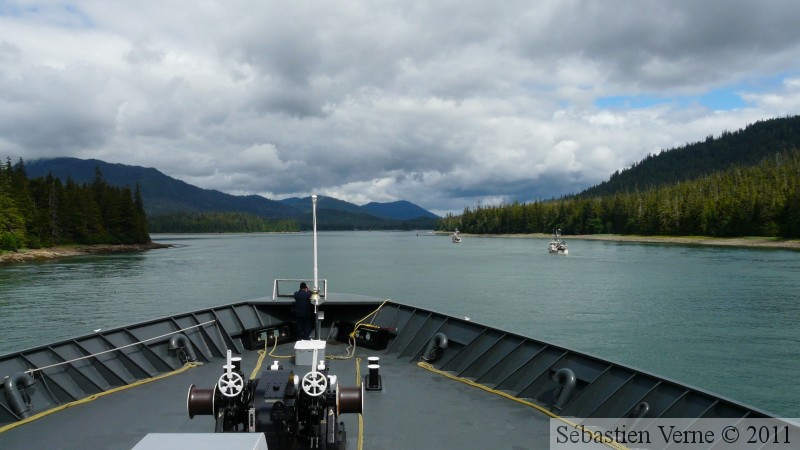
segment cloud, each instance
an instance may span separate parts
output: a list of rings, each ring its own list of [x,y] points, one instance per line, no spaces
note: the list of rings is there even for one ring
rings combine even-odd
[[[187,2],[181,6],[151,1],[125,3],[90,0],[65,3],[54,0],[35,5],[4,1],[0,9],[0,154],[28,159],[67,155],[152,167],[198,186],[241,194],[257,193],[274,199],[317,192],[355,202],[408,200],[439,213],[461,211],[465,206],[551,198],[585,189],[649,154],[745,126],[760,119],[796,114],[800,106],[800,4],[779,1],[669,2],[508,1],[502,5],[444,0],[420,3],[397,1],[374,2],[270,1]]]

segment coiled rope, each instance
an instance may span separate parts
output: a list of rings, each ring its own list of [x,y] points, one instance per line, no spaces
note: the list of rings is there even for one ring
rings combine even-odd
[[[353,330],[349,335],[348,341],[349,345],[346,350],[346,354],[344,356],[330,355],[325,357],[328,359],[344,360],[352,358],[355,354],[356,348],[355,336],[360,326],[365,326],[364,322],[369,318],[376,315],[386,303],[390,301],[390,299],[386,299],[374,310],[355,323]]]

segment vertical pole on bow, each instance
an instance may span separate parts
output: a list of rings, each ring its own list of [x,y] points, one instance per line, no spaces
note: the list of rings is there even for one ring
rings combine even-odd
[[[317,195],[312,195],[312,215],[313,237],[313,269],[314,279],[311,300],[314,305],[315,323],[315,336],[317,340],[321,340],[321,325],[318,308],[321,302],[321,299],[319,293],[317,252],[317,228],[316,213]]]
[[[317,195],[312,195],[312,213],[313,235],[313,262],[314,284],[313,290],[317,292],[319,291],[318,282],[318,272],[317,249],[317,228],[316,213]]]

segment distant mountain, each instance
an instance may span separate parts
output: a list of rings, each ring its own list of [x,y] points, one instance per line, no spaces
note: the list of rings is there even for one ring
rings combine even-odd
[[[363,214],[375,216],[384,219],[396,221],[406,221],[416,219],[439,219],[440,217],[408,201],[399,201],[384,203],[372,202],[362,206],[333,198],[324,196],[318,196],[317,210],[328,209],[346,212],[358,215]],[[286,204],[307,212],[311,212],[311,201],[310,197],[300,198],[294,197],[280,201]]]
[[[94,159],[64,158],[44,159],[26,162],[26,170],[30,179],[51,174],[63,181],[70,177],[77,183],[91,182],[95,177],[95,168],[99,168],[108,183],[115,186],[134,186],[139,183],[147,214],[152,215],[180,212],[213,212],[232,211],[249,213],[268,218],[289,218],[298,216],[301,212],[291,206],[256,195],[236,196],[223,193],[219,191],[200,188],[168,176],[153,168],[110,163]]]
[[[362,214],[366,212],[360,206],[334,198],[320,195],[317,201],[317,210],[328,209],[342,211],[357,214]],[[280,200],[280,202],[306,213],[311,213],[312,207],[311,196],[302,198],[294,197]]]
[[[792,149],[800,149],[800,116],[794,116],[760,121],[734,132],[726,131],[716,138],[709,136],[703,141],[668,150],[664,150],[657,155],[651,155],[627,169],[615,172],[608,180],[590,188],[579,194],[579,196],[588,196],[609,195],[618,192],[629,192],[668,185],[683,181],[696,179],[737,166],[743,167],[757,165],[766,158]]]
[[[382,203],[372,202],[362,206],[363,209],[372,214],[384,218],[398,220],[408,220],[420,218],[427,218],[438,219],[438,216],[414,204],[407,201],[394,201],[396,202]]]
[[[187,212],[234,212],[247,213],[271,219],[292,219],[297,221],[303,229],[311,228],[311,197],[286,199],[279,201],[271,200],[258,195],[236,196],[194,186],[166,175],[156,169],[110,163],[95,159],[59,158],[28,161],[25,166],[29,178],[43,177],[50,174],[64,181],[69,178],[80,184],[93,182],[95,175],[95,168],[99,168],[105,180],[112,186],[140,186],[146,212],[150,216]],[[364,207],[330,197],[319,196],[317,206],[319,219],[325,218],[327,222],[321,229],[415,229],[434,228],[438,216],[412,203],[403,201],[385,204],[373,203]]]

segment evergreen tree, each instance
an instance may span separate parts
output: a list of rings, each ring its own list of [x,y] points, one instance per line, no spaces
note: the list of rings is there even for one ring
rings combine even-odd
[[[66,244],[97,244],[146,243],[150,242],[144,206],[138,186],[135,193],[129,188],[118,188],[109,186],[98,167],[94,181],[90,184],[79,185],[68,177],[65,185],[51,174],[45,177],[32,180],[28,179],[23,160],[13,166],[9,157],[6,164],[0,167],[0,250],[16,250],[22,247],[34,248]]]

